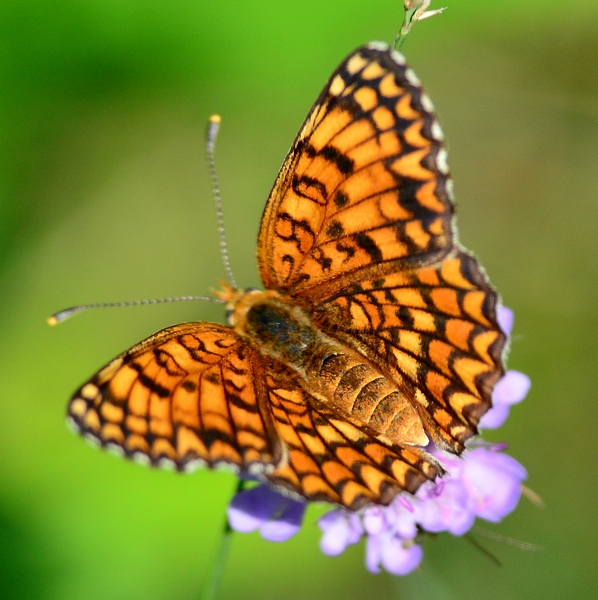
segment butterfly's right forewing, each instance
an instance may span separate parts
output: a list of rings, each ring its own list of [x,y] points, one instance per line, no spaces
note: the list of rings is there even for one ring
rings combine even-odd
[[[386,47],[368,45],[357,50],[336,69],[304,123],[274,185],[264,212],[259,236],[258,253],[261,277],[266,287],[313,301],[330,296],[367,272],[372,276],[436,262],[442,259],[453,242],[453,206],[450,199],[449,182],[441,131],[429,100],[416,77],[400,55]]]

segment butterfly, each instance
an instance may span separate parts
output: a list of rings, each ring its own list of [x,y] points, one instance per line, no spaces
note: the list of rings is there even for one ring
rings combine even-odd
[[[76,391],[68,406],[68,419],[83,436],[106,448],[143,463],[187,472],[201,466],[227,466],[242,476],[265,481],[283,493],[313,501],[326,501],[353,510],[372,504],[388,504],[399,492],[415,493],[422,484],[442,474],[442,467],[424,448],[430,443],[456,454],[462,453],[483,414],[491,407],[491,390],[503,374],[502,356],[506,340],[497,322],[498,297],[477,261],[456,241],[451,184],[442,134],[431,101],[401,54],[380,43],[371,43],[352,52],[333,73],[304,122],[280,170],[264,210],[256,249],[264,290],[240,290],[224,283],[218,294],[228,307],[228,325],[204,322],[182,323],[162,330],[115,358]]]

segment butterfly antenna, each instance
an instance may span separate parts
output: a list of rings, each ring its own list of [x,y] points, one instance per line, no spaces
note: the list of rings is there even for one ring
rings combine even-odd
[[[476,533],[488,539],[506,544],[524,551],[538,551],[542,550],[542,547],[528,542],[525,542],[515,539],[487,530],[476,525],[474,525],[473,530]]]
[[[219,115],[213,115],[209,118],[207,132],[207,143],[206,141],[208,167],[212,183],[212,188],[218,226],[218,230],[220,249],[223,265],[228,281],[233,288],[237,290],[237,285],[234,278],[230,264],[227,244],[226,241],[222,204],[219,185],[215,165],[214,154],[216,139],[220,128],[221,118]]]
[[[182,296],[178,297],[174,297],[142,300],[126,302],[98,303],[89,304],[76,306],[62,310],[54,314],[47,319],[48,325],[55,325],[66,320],[74,315],[89,309],[104,308],[125,307],[175,302],[200,300],[221,303],[225,302],[218,298],[202,296]]]

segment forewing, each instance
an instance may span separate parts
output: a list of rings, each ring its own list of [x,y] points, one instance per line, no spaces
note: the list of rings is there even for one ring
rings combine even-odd
[[[173,466],[180,470],[187,470],[202,464],[213,466],[225,464],[240,472],[259,472],[269,469],[281,459],[281,448],[273,426],[265,389],[265,375],[259,355],[240,340],[230,328],[212,323],[187,323],[164,329],[134,347],[108,364],[76,392],[68,407],[68,418],[83,436],[102,446],[134,459],[157,466]]]
[[[438,446],[456,452],[462,451],[466,440],[477,432],[476,427],[481,417],[491,407],[491,390],[503,374],[502,356],[506,339],[498,324],[496,315],[498,299],[477,261],[463,250],[454,250],[440,265],[409,271],[402,271],[376,279],[366,279],[333,296],[318,307],[315,317],[322,329],[363,353],[400,387],[418,409],[427,431]]]
[[[371,503],[387,505],[399,492],[405,491],[414,494],[421,484],[441,474],[443,470],[433,458],[418,448],[396,445],[377,438],[374,433],[362,425],[353,422],[346,416],[327,409],[301,388],[295,376],[281,365],[272,364],[268,369],[271,374],[268,378],[269,397],[276,427],[285,447],[285,457],[279,467],[263,476],[268,482],[293,494],[301,496],[310,501],[323,501],[335,503],[353,511]]]
[[[379,44],[371,44],[355,51],[335,71],[312,109],[282,167],[266,206],[259,235],[258,251],[261,277],[266,287],[298,296],[328,296],[346,286],[347,280],[385,274],[407,266],[431,264],[441,259],[452,244],[452,205],[447,191],[448,173],[442,141],[442,133],[433,113],[431,103],[401,55]]]

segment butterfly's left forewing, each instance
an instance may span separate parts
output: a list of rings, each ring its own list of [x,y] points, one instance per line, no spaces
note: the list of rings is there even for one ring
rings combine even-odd
[[[209,466],[228,465],[241,473],[270,471],[280,460],[282,449],[273,424],[265,387],[265,374],[260,356],[236,335],[231,328],[211,323],[185,323],[162,330],[118,357],[101,370],[75,393],[68,407],[68,419],[82,435],[94,442],[139,461],[158,466],[173,466],[180,470],[188,470],[202,463]]]

